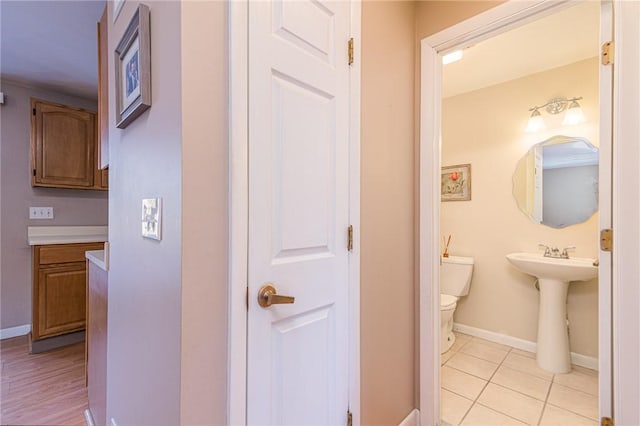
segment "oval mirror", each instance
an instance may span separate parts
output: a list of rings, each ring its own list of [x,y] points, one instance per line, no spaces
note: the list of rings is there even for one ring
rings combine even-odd
[[[596,212],[598,207],[598,149],[584,138],[560,136],[555,136],[533,146],[518,162],[513,178],[513,195],[520,210],[533,222],[556,228],[560,228],[584,222]]]

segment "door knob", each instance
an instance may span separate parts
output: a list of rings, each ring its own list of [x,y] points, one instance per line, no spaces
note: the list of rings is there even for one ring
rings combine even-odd
[[[270,284],[266,284],[259,290],[258,295],[258,302],[261,307],[265,308],[270,306],[274,304],[293,304],[295,300],[295,297],[280,295],[278,295],[276,290],[274,286]]]

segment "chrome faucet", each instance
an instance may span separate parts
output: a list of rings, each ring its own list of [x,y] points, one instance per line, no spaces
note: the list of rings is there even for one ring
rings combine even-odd
[[[574,246],[569,246],[564,248],[563,249],[561,255],[560,254],[561,258],[568,259],[569,257],[568,251],[570,250],[574,250],[577,248]]]
[[[544,257],[559,258],[565,259],[569,259],[568,251],[577,248],[574,246],[570,246],[566,247],[561,251],[556,247],[550,247],[543,244],[538,244],[539,248],[544,249]]]
[[[551,249],[549,246],[542,244],[538,244],[539,248],[544,249],[544,256],[547,257],[552,257],[551,253]]]

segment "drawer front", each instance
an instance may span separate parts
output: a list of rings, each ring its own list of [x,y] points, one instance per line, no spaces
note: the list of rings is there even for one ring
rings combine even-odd
[[[43,265],[64,263],[77,262],[85,262],[85,252],[92,250],[100,250],[104,248],[104,243],[84,243],[82,244],[67,244],[43,246],[38,247],[39,253],[39,264]]]

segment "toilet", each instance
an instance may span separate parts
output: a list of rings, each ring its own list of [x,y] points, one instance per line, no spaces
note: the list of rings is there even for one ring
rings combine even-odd
[[[440,342],[441,353],[448,351],[455,342],[455,336],[453,332],[453,316],[459,297],[464,296],[468,294],[472,276],[474,261],[472,257],[450,256],[442,258],[442,263],[440,267],[440,298],[441,320],[441,344]]]

